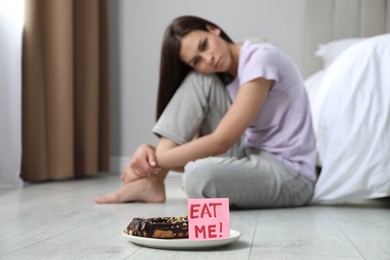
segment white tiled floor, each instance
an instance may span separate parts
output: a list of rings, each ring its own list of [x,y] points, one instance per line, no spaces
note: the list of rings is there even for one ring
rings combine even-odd
[[[242,232],[240,239],[227,247],[211,250],[182,251],[154,249],[136,246],[120,234],[133,217],[172,216],[187,214],[186,196],[181,190],[180,177],[169,176],[166,181],[167,202],[162,204],[127,203],[123,204],[97,205],[92,201],[95,195],[110,191],[120,185],[118,175],[106,174],[84,180],[31,184],[20,190],[0,190],[0,259],[216,259],[355,259],[390,260],[390,198],[346,205],[330,206],[314,206],[299,208],[231,211],[231,228]]]

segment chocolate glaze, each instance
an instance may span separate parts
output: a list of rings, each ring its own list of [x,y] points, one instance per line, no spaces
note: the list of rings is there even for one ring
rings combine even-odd
[[[168,217],[146,218],[135,218],[131,221],[127,227],[126,233],[135,236],[154,238],[188,238],[188,216],[184,216],[182,217]]]

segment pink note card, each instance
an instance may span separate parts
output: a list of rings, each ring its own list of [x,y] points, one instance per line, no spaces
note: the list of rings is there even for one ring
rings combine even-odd
[[[189,232],[189,240],[206,240],[223,239],[230,238],[230,229],[229,206],[229,198],[209,198],[207,199],[188,199],[188,210]]]

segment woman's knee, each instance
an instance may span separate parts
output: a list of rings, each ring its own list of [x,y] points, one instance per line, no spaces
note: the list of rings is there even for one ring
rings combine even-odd
[[[208,74],[202,73],[192,70],[186,77],[184,82],[191,82],[198,86],[200,85],[205,86],[209,86],[218,84],[222,84],[223,85],[222,83],[216,74]]]
[[[209,97],[210,95],[210,91],[214,89],[219,89],[224,88],[224,86],[216,74],[206,74],[195,71],[191,71],[187,76],[181,85],[180,88],[184,90],[185,89],[190,90],[194,95],[199,96]]]

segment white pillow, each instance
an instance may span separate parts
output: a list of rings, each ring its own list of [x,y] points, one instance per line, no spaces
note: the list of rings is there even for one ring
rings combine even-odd
[[[329,42],[325,44],[320,44],[318,49],[315,54],[320,57],[322,58],[323,62],[324,68],[327,68],[342,52],[352,45],[357,43],[365,39],[366,38],[348,38],[346,39],[338,40]]]
[[[325,73],[325,69],[321,69],[323,70],[318,71],[310,76],[304,81],[306,89],[310,102],[312,102],[314,101],[320,87]]]
[[[305,87],[308,95],[311,113],[312,114],[313,126],[317,142],[316,147],[317,145],[317,160],[316,165],[321,167],[321,162],[318,154],[319,148],[319,120],[321,108],[323,102],[322,102],[325,98],[327,93],[320,89],[326,70],[327,69],[323,69],[308,77],[305,81]]]

